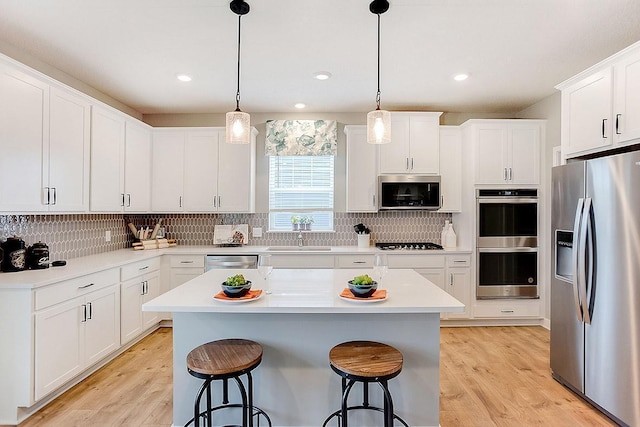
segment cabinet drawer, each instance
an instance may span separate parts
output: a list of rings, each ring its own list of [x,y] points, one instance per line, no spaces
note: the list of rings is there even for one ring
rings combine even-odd
[[[451,256],[447,256],[447,267],[470,267],[471,262],[470,255],[449,255]]]
[[[205,262],[205,257],[202,255],[172,255],[170,258],[170,268],[188,268],[199,267],[204,268]]]
[[[300,255],[297,254],[293,255],[272,255],[272,263],[274,268],[310,269],[315,268],[334,268],[334,257],[327,255]]]
[[[388,262],[389,268],[445,268],[445,255],[427,255],[409,254],[405,255],[399,254],[397,255],[388,255]]]
[[[477,302],[474,308],[474,317],[479,318],[505,318],[512,317],[516,318],[521,317],[540,317],[540,307],[539,300],[531,300],[527,301],[513,301],[496,303],[492,302],[485,303]]]
[[[373,267],[374,255],[342,255],[337,257],[337,268],[346,268]]]
[[[118,268],[108,270],[79,277],[44,287],[35,291],[35,310],[39,310],[71,299],[108,286],[118,282]]]
[[[121,281],[125,281],[143,274],[159,269],[160,265],[160,260],[159,256],[154,258],[137,262],[123,266],[120,270],[121,272]]]

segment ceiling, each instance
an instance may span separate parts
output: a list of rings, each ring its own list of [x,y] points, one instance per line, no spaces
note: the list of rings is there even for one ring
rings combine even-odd
[[[556,92],[553,86],[640,39],[640,0],[390,0],[390,10],[381,17],[381,77],[382,107],[391,110],[504,113],[518,111]],[[229,9],[228,0],[0,0],[0,41],[62,71],[144,114],[169,113],[221,113],[235,108],[237,17]],[[248,0],[252,11],[242,18],[241,108],[248,112],[295,112],[294,103],[304,102],[309,112],[365,112],[375,108],[376,78],[376,16],[368,11],[369,0]],[[329,71],[333,77],[325,81],[315,80],[312,75],[318,71]],[[451,77],[462,71],[472,76],[464,82],[455,82]],[[176,73],[190,74],[194,80],[185,84],[176,80]]]

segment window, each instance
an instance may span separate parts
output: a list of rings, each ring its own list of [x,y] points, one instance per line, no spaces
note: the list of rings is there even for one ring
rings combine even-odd
[[[292,231],[292,216],[313,218],[312,230],[333,230],[334,184],[334,156],[269,156],[269,229],[273,231]]]

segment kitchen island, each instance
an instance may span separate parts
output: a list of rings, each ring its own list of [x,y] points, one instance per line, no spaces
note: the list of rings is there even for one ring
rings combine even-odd
[[[396,411],[411,426],[439,426],[439,329],[441,312],[461,312],[465,306],[412,269],[391,269],[380,282],[379,289],[387,289],[387,300],[372,302],[344,300],[339,295],[353,276],[372,272],[361,269],[276,269],[265,283],[256,270],[212,270],[144,304],[143,311],[172,311],[174,334],[173,374],[174,384],[173,426],[183,425],[191,418],[193,401],[201,382],[187,374],[186,355],[192,349],[206,342],[226,338],[244,338],[260,342],[264,349],[262,364],[254,371],[254,402],[269,414],[275,426],[317,426],[340,405],[340,377],[329,368],[328,351],[336,344],[351,340],[375,340],[394,346],[404,354],[403,372],[390,383]],[[266,290],[259,299],[245,303],[218,301],[213,298],[226,278],[240,272],[253,282],[253,288]],[[380,414],[369,411],[358,411],[349,417],[353,425],[380,425]],[[382,406],[378,388],[371,387],[371,404]],[[352,399],[360,400],[361,390],[359,386],[352,394]],[[232,397],[235,390],[230,387]],[[224,423],[232,420],[220,419]]]

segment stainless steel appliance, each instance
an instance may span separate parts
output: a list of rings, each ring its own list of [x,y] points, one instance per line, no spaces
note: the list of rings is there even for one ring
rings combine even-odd
[[[381,175],[378,179],[379,201],[378,208],[381,210],[438,210],[441,206],[441,195],[440,176],[430,175]]]
[[[442,250],[443,248],[441,245],[430,242],[420,242],[418,243],[412,242],[410,243],[376,243],[375,246],[382,250],[410,250],[408,251],[417,250]]]
[[[552,259],[553,273],[551,279],[551,322],[550,361],[553,377],[584,397],[621,425],[640,426],[640,263],[638,259],[640,251],[640,193],[637,188],[640,178],[640,151],[574,163],[553,168],[552,225]]]
[[[538,298],[538,250],[537,246],[538,226],[538,202],[536,189],[478,189],[477,194],[477,268],[476,295],[478,299],[515,298]]]
[[[207,255],[205,263],[205,271],[208,271],[212,269],[253,269],[257,268],[258,255]]]

